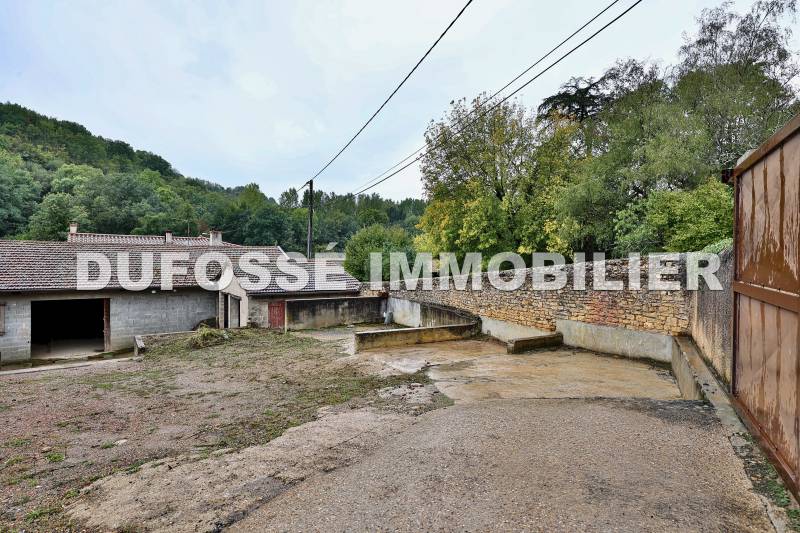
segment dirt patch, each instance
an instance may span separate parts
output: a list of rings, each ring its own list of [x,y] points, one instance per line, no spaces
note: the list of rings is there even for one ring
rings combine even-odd
[[[136,473],[145,464],[165,458],[180,457],[209,458],[221,449],[237,450],[270,442],[288,429],[316,419],[318,408],[332,404],[355,408],[374,406],[388,407],[394,412],[416,414],[440,405],[440,399],[419,409],[399,399],[380,398],[377,390],[414,383],[430,383],[422,374],[375,377],[343,363],[337,344],[258,330],[239,330],[219,345],[193,350],[187,338],[167,338],[150,344],[144,360],[0,377],[0,393],[3,399],[0,411],[0,530],[50,531],[77,528],[62,509],[76,501],[82,489],[102,477]]]
[[[395,434],[406,429],[414,423],[415,417],[404,414],[389,413],[373,408],[352,409],[326,409],[319,419],[291,429],[265,445],[249,447],[237,452],[223,453],[206,458],[184,456],[151,463],[132,473],[118,473],[98,481],[85,490],[84,498],[67,509],[69,515],[92,527],[107,530],[194,532],[199,531],[217,531],[243,518],[251,510],[277,496],[292,484],[317,473],[328,472],[351,463]]]

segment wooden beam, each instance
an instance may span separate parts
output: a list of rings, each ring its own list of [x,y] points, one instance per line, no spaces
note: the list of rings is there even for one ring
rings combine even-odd
[[[761,286],[749,284],[739,281],[733,281],[733,289],[735,293],[742,294],[751,298],[791,311],[800,313],[800,295],[792,294]]]

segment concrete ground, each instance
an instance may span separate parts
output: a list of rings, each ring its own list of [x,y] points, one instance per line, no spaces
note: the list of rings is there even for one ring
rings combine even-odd
[[[761,497],[756,495],[711,406],[683,400],[668,371],[644,362],[564,348],[521,355],[505,355],[503,345],[485,339],[430,344],[361,353],[347,358],[352,363],[410,373],[425,367],[439,389],[455,400],[455,406],[421,415],[415,424],[393,436],[359,462],[307,479],[263,504],[229,527],[233,531],[364,531],[368,530],[433,531],[774,531]],[[325,340],[336,340],[336,332],[324,332]]]
[[[538,400],[492,400],[458,405],[423,415],[415,425],[393,437],[358,463],[307,480],[284,492],[231,526],[230,531],[709,531],[773,531],[760,499],[749,490],[749,482],[709,407],[682,401],[579,399],[542,399]]]

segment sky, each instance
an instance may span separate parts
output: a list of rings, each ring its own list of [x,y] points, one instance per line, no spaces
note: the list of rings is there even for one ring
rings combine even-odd
[[[232,186],[256,182],[267,195],[276,197],[287,188],[300,185],[324,165],[362,125],[460,10],[466,0],[362,0],[230,1],[0,0],[0,100],[17,103],[46,115],[80,123],[93,132],[163,156],[182,174]],[[317,189],[350,193],[425,143],[423,134],[430,120],[441,118],[452,100],[497,90],[605,6],[608,0],[476,0],[402,89],[354,144],[314,182]],[[645,0],[629,14],[520,93],[520,101],[533,107],[573,76],[598,76],[619,57],[655,60],[665,66],[675,62],[685,31],[692,32],[701,9],[719,5],[719,0]],[[394,199],[422,196],[419,172],[415,165],[372,190]],[[623,0],[582,34],[587,36],[635,1]],[[740,11],[748,10],[751,0],[734,1]]]

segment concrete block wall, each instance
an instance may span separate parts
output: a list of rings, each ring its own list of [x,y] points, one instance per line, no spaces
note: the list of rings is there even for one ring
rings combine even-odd
[[[30,295],[3,295],[0,301],[5,302],[5,332],[0,338],[0,357],[3,363],[29,360],[31,353],[31,302],[37,300],[90,299],[110,298],[110,318],[111,322],[110,341],[112,350],[133,347],[134,335],[192,330],[200,321],[215,318],[217,309],[217,293],[198,289],[173,292],[92,292],[46,293]]]
[[[31,326],[31,309],[30,300],[17,297],[5,297],[1,300],[5,302],[4,333],[0,338],[0,360],[3,364],[16,361],[26,360],[30,358]]]
[[[111,350],[132,347],[134,335],[183,331],[191,330],[204,320],[214,319],[217,314],[217,293],[201,289],[172,292],[158,293],[142,292],[138,293],[130,292],[118,293],[111,298],[110,314],[111,322]]]
[[[344,325],[383,322],[386,300],[380,297],[367,297],[357,296],[352,297],[317,298],[307,299],[294,299],[286,301],[287,327],[291,330],[313,329]]]
[[[479,316],[547,331],[555,331],[558,319],[672,335],[685,334],[689,332],[691,303],[688,290],[683,289],[672,291],[648,291],[648,265],[645,257],[639,268],[641,289],[628,290],[628,261],[624,259],[606,261],[606,279],[610,281],[624,281],[625,291],[605,291],[592,289],[595,263],[585,263],[585,290],[574,290],[575,266],[571,265],[562,267],[567,275],[567,284],[563,289],[551,291],[535,290],[532,285],[531,269],[524,269],[525,282],[518,290],[506,291],[496,289],[489,283],[488,274],[483,272],[483,290],[473,291],[469,282],[466,290],[456,290],[452,278],[434,278],[434,290],[423,290],[420,282],[415,290],[408,290],[405,285],[399,290],[388,290],[389,297],[417,302],[437,304],[463,310]],[[665,280],[685,280],[685,264],[681,260],[678,264],[680,273],[673,276],[663,276]],[[512,278],[512,272],[503,272],[501,278],[508,281]],[[555,267],[546,267],[542,271],[551,273]]]

